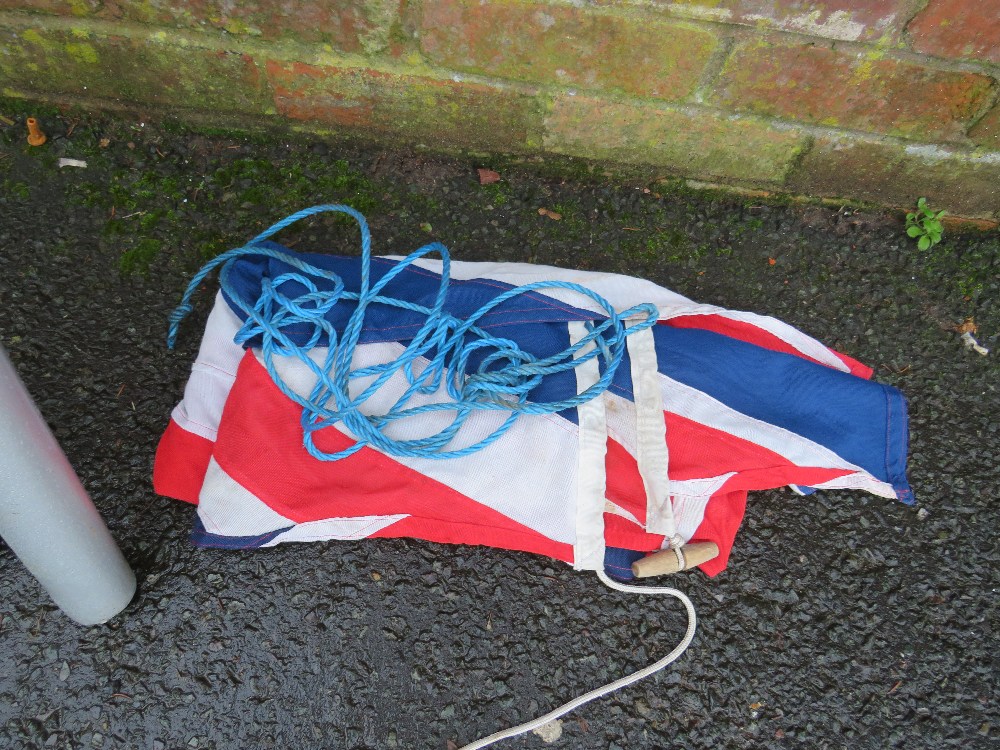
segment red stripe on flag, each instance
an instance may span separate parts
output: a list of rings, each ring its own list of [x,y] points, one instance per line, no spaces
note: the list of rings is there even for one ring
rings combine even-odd
[[[791,484],[812,485],[850,474],[850,470],[796,465],[779,454],[751,441],[672,413],[665,413],[665,418],[671,480],[699,479],[737,472],[725,485],[726,491],[773,489]],[[608,499],[634,515],[641,522],[645,522],[646,501],[645,492],[635,459],[617,441],[609,440],[606,464]]]
[[[720,552],[719,556],[697,567],[710,576],[714,576],[725,570],[730,554],[733,541],[745,514],[747,495],[745,490],[739,491],[718,493],[711,498],[706,507],[703,520],[694,534],[691,541],[714,541],[719,546]]]
[[[213,456],[227,474],[277,512],[299,523],[336,517],[402,514],[412,516],[382,530],[373,536],[413,536],[430,540],[476,544],[528,551],[571,562],[572,546],[556,542],[439,482],[401,464],[371,448],[364,448],[346,459],[330,462],[317,461],[303,448],[299,406],[282,394],[250,351],[242,360],[221,420]],[[317,448],[330,453],[352,446],[354,440],[333,429],[325,429],[316,435]]]
[[[703,519],[690,541],[713,541],[719,546],[720,556],[698,567],[713,577],[724,569],[745,511],[747,491],[778,488],[790,484],[813,485],[849,474],[849,470],[798,466],[776,453],[754,443],[683,417],[667,413],[666,419],[671,477],[676,480],[709,477],[737,471],[708,501]],[[607,463],[607,498],[645,524],[646,496],[635,458],[614,440],[608,440]],[[605,514],[606,538],[609,546],[645,551],[659,549],[664,537],[646,533],[641,527],[622,517]]]
[[[158,445],[153,470],[153,481],[154,491],[158,494],[191,503],[197,504],[200,492],[212,453],[213,443],[209,440],[184,429],[171,419]]]
[[[659,323],[675,327],[707,330],[724,335],[774,351],[790,354],[821,364],[827,365],[807,356],[784,340],[773,334],[748,322],[736,320],[724,316],[708,314],[710,315],[690,315],[671,318]],[[873,375],[873,369],[846,355],[828,348],[828,351],[842,361],[848,367],[851,374],[867,379]]]

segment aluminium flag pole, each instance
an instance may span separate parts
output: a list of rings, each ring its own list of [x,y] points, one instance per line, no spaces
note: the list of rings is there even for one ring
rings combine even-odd
[[[0,536],[42,585],[62,611],[82,625],[102,624],[125,608],[135,592],[135,577],[86,492],[14,369],[4,349],[0,345]]]

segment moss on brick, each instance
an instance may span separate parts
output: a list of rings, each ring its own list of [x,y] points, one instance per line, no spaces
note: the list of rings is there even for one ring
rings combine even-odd
[[[481,3],[476,0],[425,0],[421,30],[421,47],[429,59],[448,68],[517,80],[593,89],[605,89],[668,100],[680,100],[691,94],[718,43],[717,35],[707,28],[655,18],[602,14],[589,9],[549,4],[498,2]]]
[[[7,88],[26,92],[71,94],[185,108],[196,108],[218,111],[263,113],[268,103],[254,62],[249,56],[182,44],[166,35],[155,34],[147,39],[102,35],[79,29],[68,31],[39,27],[16,31],[0,29],[0,77]]]
[[[105,3],[100,0],[0,0],[0,10],[10,9],[77,17],[92,15],[99,11]]]
[[[751,25],[760,28],[774,28],[845,41],[876,40],[887,34],[897,36],[913,12],[914,0],[653,0],[658,5],[668,5],[671,11],[709,20]],[[616,0],[598,0],[608,4]]]
[[[377,134],[394,139],[404,139],[432,146],[480,148],[522,151],[539,140],[542,115],[536,100],[530,95],[480,84],[438,80],[416,76],[400,76],[377,71],[313,66],[304,64],[269,61],[266,67],[280,113],[292,119],[314,122]]]
[[[883,51],[876,49],[863,56],[809,43],[791,43],[754,39],[738,45],[727,62],[711,96],[712,101],[722,107],[827,126],[856,129],[923,140],[962,140],[969,124],[993,95],[997,85],[990,77],[973,72],[948,71],[886,58]]]
[[[613,103],[585,97],[558,97],[546,121],[545,149],[553,152],[594,159],[658,165],[684,176],[707,176],[761,185],[781,185],[787,173],[805,145],[805,139],[801,134],[776,130],[757,120],[719,117],[709,112],[695,113],[636,104]]]
[[[977,122],[976,126],[970,130],[969,136],[975,143],[984,148],[995,151],[1000,151],[1000,103],[991,109],[986,115]]]
[[[828,197],[848,196],[886,205],[910,208],[920,196],[933,205],[947,207],[949,212],[970,217],[1000,218],[1000,151],[979,154],[927,145],[907,146],[897,142],[863,141],[856,139],[820,138],[789,177],[789,186],[793,191]]]
[[[99,16],[110,19],[120,19],[155,25],[219,30],[238,37],[254,37],[269,41],[283,40],[310,43],[326,43],[341,51],[350,53],[379,54],[388,47],[390,29],[398,14],[400,0],[340,0],[336,2],[319,2],[307,0],[255,0],[251,2],[232,2],[228,0],[189,0],[183,3],[172,0],[119,0],[100,9]]]

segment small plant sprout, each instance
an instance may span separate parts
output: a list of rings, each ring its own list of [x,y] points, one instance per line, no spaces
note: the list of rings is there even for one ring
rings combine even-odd
[[[918,199],[916,212],[906,213],[906,231],[908,236],[912,238],[918,238],[918,249],[925,250],[940,242],[943,232],[943,226],[940,220],[946,213],[943,209],[936,213],[927,206],[926,198],[922,197]]]

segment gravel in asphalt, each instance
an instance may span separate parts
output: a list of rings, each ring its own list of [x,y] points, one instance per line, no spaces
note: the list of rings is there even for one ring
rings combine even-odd
[[[900,387],[910,400],[913,507],[858,492],[827,492],[804,498],[783,490],[752,495],[728,570],[712,580],[695,571],[672,580],[694,600],[701,622],[694,644],[674,668],[567,716],[556,743],[529,734],[498,747],[603,750],[647,748],[988,748],[998,743],[998,570],[1000,233],[947,229],[942,245],[920,253],[896,213],[700,191],[596,171],[561,180],[542,165],[485,157],[452,158],[287,137],[200,133],[130,118],[38,111],[51,140],[38,150],[23,144],[24,105],[0,99],[0,109],[16,126],[0,126],[0,339],[138,575],[139,592],[127,610],[105,626],[79,628],[61,614],[6,546],[0,544],[0,748],[279,748],[451,748],[547,711],[574,695],[644,665],[668,651],[683,632],[683,611],[673,602],[622,596],[560,563],[527,554],[399,540],[293,545],[251,552],[201,550],[188,543],[193,507],[155,496],[150,479],[154,447],[183,388],[212,295],[203,292],[174,352],[165,348],[166,321],[190,275],[206,257],[251,236],[289,211],[319,202],[352,202],[370,216],[377,253],[404,253],[433,238],[443,241],[458,259],[532,262],[639,275],[700,301],[772,315],[873,366],[879,380]],[[296,248],[353,252],[358,238],[347,224],[320,219],[281,238]],[[964,348],[954,327],[973,316],[986,357]],[[502,182],[481,187],[476,167],[496,168]],[[58,157],[85,159],[88,167],[58,167]]]

